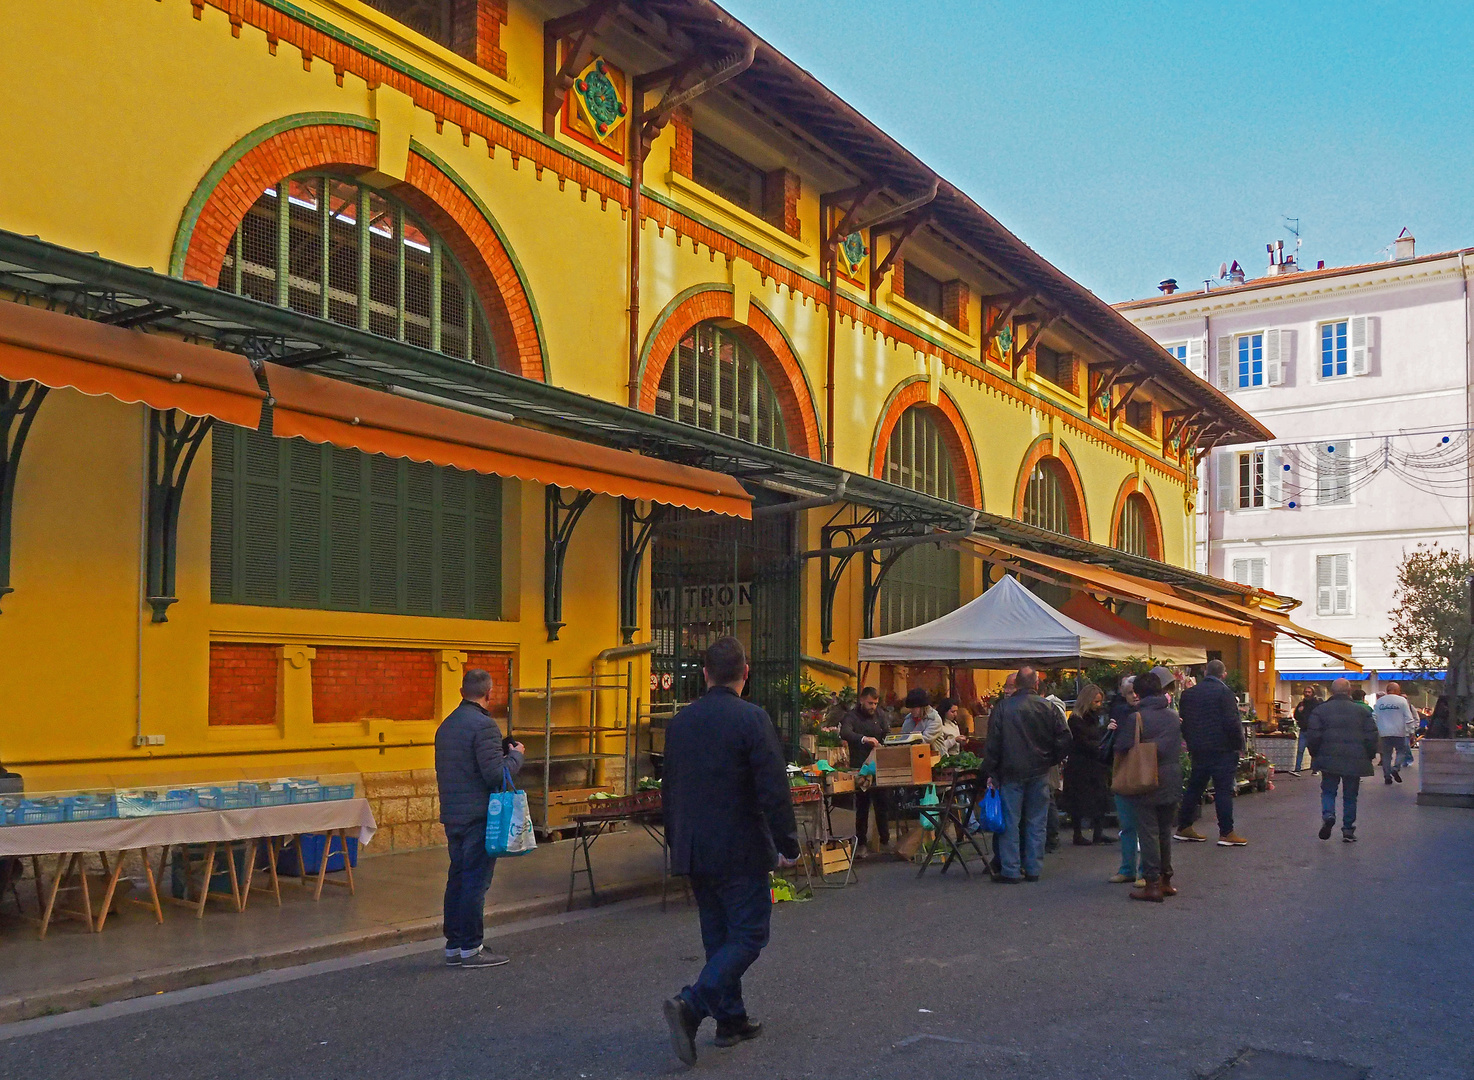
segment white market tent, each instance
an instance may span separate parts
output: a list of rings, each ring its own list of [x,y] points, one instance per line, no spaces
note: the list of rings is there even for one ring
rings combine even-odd
[[[1142,655],[1141,642],[1124,640],[1081,623],[1056,610],[1007,575],[973,601],[929,623],[889,635],[861,640],[858,644],[858,659],[862,662],[903,663],[949,663],[957,666],[1000,667],[1026,663],[1048,664],[1078,660],[1125,660]]]

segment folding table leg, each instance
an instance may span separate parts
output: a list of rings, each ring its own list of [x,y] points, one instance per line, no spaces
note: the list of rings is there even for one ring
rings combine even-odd
[[[339,829],[338,834],[344,860],[347,885],[350,895],[355,895],[355,889],[352,865],[349,854],[345,829]]]
[[[56,870],[41,915],[41,920],[39,934],[40,939],[44,940],[48,931],[56,900],[62,882],[64,868],[69,867],[69,862],[74,856],[68,853],[58,855]]]
[[[107,919],[124,860],[124,852],[118,851],[115,862],[110,871],[106,852],[99,852],[99,857],[102,862],[104,871],[109,873],[108,882],[96,923],[95,932],[101,934]]]
[[[238,913],[244,910],[244,906],[233,856],[235,848],[235,841],[227,841],[224,845],[233,902]]]
[[[204,872],[200,887],[200,895],[197,907],[196,917],[202,919],[209,895],[210,882],[212,878],[217,844],[211,841],[207,847],[205,866]]]
[[[31,859],[33,875],[33,882],[36,893],[38,914],[45,908],[45,899],[43,895],[41,862],[39,856],[32,854]]]
[[[154,911],[157,923],[161,925],[163,921],[161,901],[158,892],[158,879],[155,875],[149,861],[147,848],[139,849],[142,863],[148,884],[150,897],[150,903],[138,902],[147,906],[151,906]]]
[[[326,833],[324,837],[324,845],[319,864],[319,868],[316,878],[316,885],[313,897],[314,901],[319,901],[326,877],[326,871],[330,850],[332,833]],[[299,861],[302,861],[305,869],[305,863],[299,837]]]
[[[281,905],[281,898],[278,873],[277,848],[277,838],[272,837],[267,839],[267,855],[270,874],[271,886],[275,899],[279,908]]]

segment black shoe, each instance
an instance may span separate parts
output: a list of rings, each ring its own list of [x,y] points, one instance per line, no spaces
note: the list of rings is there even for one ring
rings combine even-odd
[[[1391,775],[1384,775],[1384,785],[1391,786],[1394,782]]]
[[[1024,881],[1029,882],[1038,882],[1040,879],[1040,875],[1032,875],[1024,874]]]
[[[717,1047],[726,1048],[756,1037],[762,1033],[762,1023],[744,1017],[742,1021],[728,1025],[719,1024],[714,1042]]]
[[[992,879],[995,883],[1004,884],[1017,884],[1022,883],[1023,878],[1017,877],[1008,877],[1001,874],[995,874]]]
[[[489,953],[482,951],[468,957],[462,957],[458,966],[463,969],[475,969],[499,967],[509,963],[509,958],[502,955]]]
[[[663,1002],[663,1013],[669,1028],[672,1050],[685,1065],[692,1066],[696,1063],[697,1058],[694,1040],[700,1022],[688,1004],[682,998],[676,997]]]
[[[1392,777],[1395,782],[1399,784],[1403,783],[1403,778],[1401,777],[1399,769],[1392,769]]]
[[[1072,842],[1074,846],[1091,846],[1094,842],[1094,841],[1085,837],[1081,834],[1078,833],[1074,835]]]
[[[1096,833],[1093,837],[1093,843],[1097,845],[1114,844],[1118,842],[1119,838],[1102,833]]]
[[[1044,850],[1044,854],[1051,854],[1059,852],[1059,845],[1057,841],[1053,843],[1046,843]]]
[[[1327,840],[1331,837],[1334,827],[1335,822],[1332,817],[1331,819],[1325,819],[1318,833],[1319,839],[1323,840]]]
[[[1344,843],[1354,843],[1358,840],[1354,832],[1355,831],[1343,831],[1343,835],[1342,839]]]

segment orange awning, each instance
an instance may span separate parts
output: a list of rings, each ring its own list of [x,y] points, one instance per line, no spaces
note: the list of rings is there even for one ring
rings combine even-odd
[[[266,364],[274,404],[273,433],[279,437],[293,437],[444,466],[746,518],[751,516],[751,497],[735,478],[716,472],[668,462],[393,395],[302,371]]]
[[[1206,651],[1200,647],[1159,635],[1132,623],[1113,612],[1085,592],[1074,592],[1068,601],[1058,607],[1060,612],[1088,626],[1124,640],[1141,643],[1143,656],[1175,664],[1191,665],[1205,663],[1207,659]]]
[[[1146,605],[1148,618],[1224,635],[1245,638],[1250,637],[1250,623],[1247,617],[1225,616],[1223,612],[1180,597],[1168,586],[1094,565],[1018,549],[989,540],[973,540],[976,546],[993,551],[1004,559],[1028,562],[1074,579],[1094,590],[1119,598]]]
[[[0,378],[15,381],[33,380],[51,388],[71,388],[92,396],[106,395],[128,403],[143,403],[160,410],[178,409],[194,416],[209,416],[250,429],[258,426],[265,392],[261,391],[245,357],[159,335],[149,334],[20,304],[0,302]]]
[[[1246,615],[1259,622],[1267,623],[1277,632],[1292,638],[1343,663],[1348,670],[1363,671],[1362,665],[1353,659],[1351,645],[1325,636],[1300,626],[1281,613],[1261,608],[1243,608]],[[1210,597],[1202,597],[1203,601],[1219,606],[1228,606]]]

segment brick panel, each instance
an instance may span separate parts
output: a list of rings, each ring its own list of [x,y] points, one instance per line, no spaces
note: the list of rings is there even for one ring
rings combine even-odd
[[[507,715],[510,685],[511,667],[511,655],[506,653],[478,651],[468,651],[463,670],[478,668],[488,671],[492,677],[492,684],[495,695],[491,711],[494,716],[501,717]]]
[[[968,310],[971,298],[969,286],[962,279],[945,282],[942,288],[943,319],[964,334],[969,333],[969,325]]]
[[[682,111],[678,111],[672,118],[670,125],[674,140],[671,152],[671,171],[679,175],[691,178],[693,173],[693,134],[689,119]]]
[[[434,652],[428,650],[319,646],[312,667],[312,693],[314,721],[318,723],[352,722],[366,718],[383,718],[408,721],[433,721],[437,674]]]
[[[266,644],[212,643],[209,647],[209,679],[208,724],[214,726],[267,725],[276,723],[279,671],[278,646]]]
[[[798,206],[801,190],[800,176],[789,169],[780,168],[766,174],[764,184],[764,216],[769,223],[781,229],[787,234],[796,238],[800,237],[801,225],[798,213]]]

